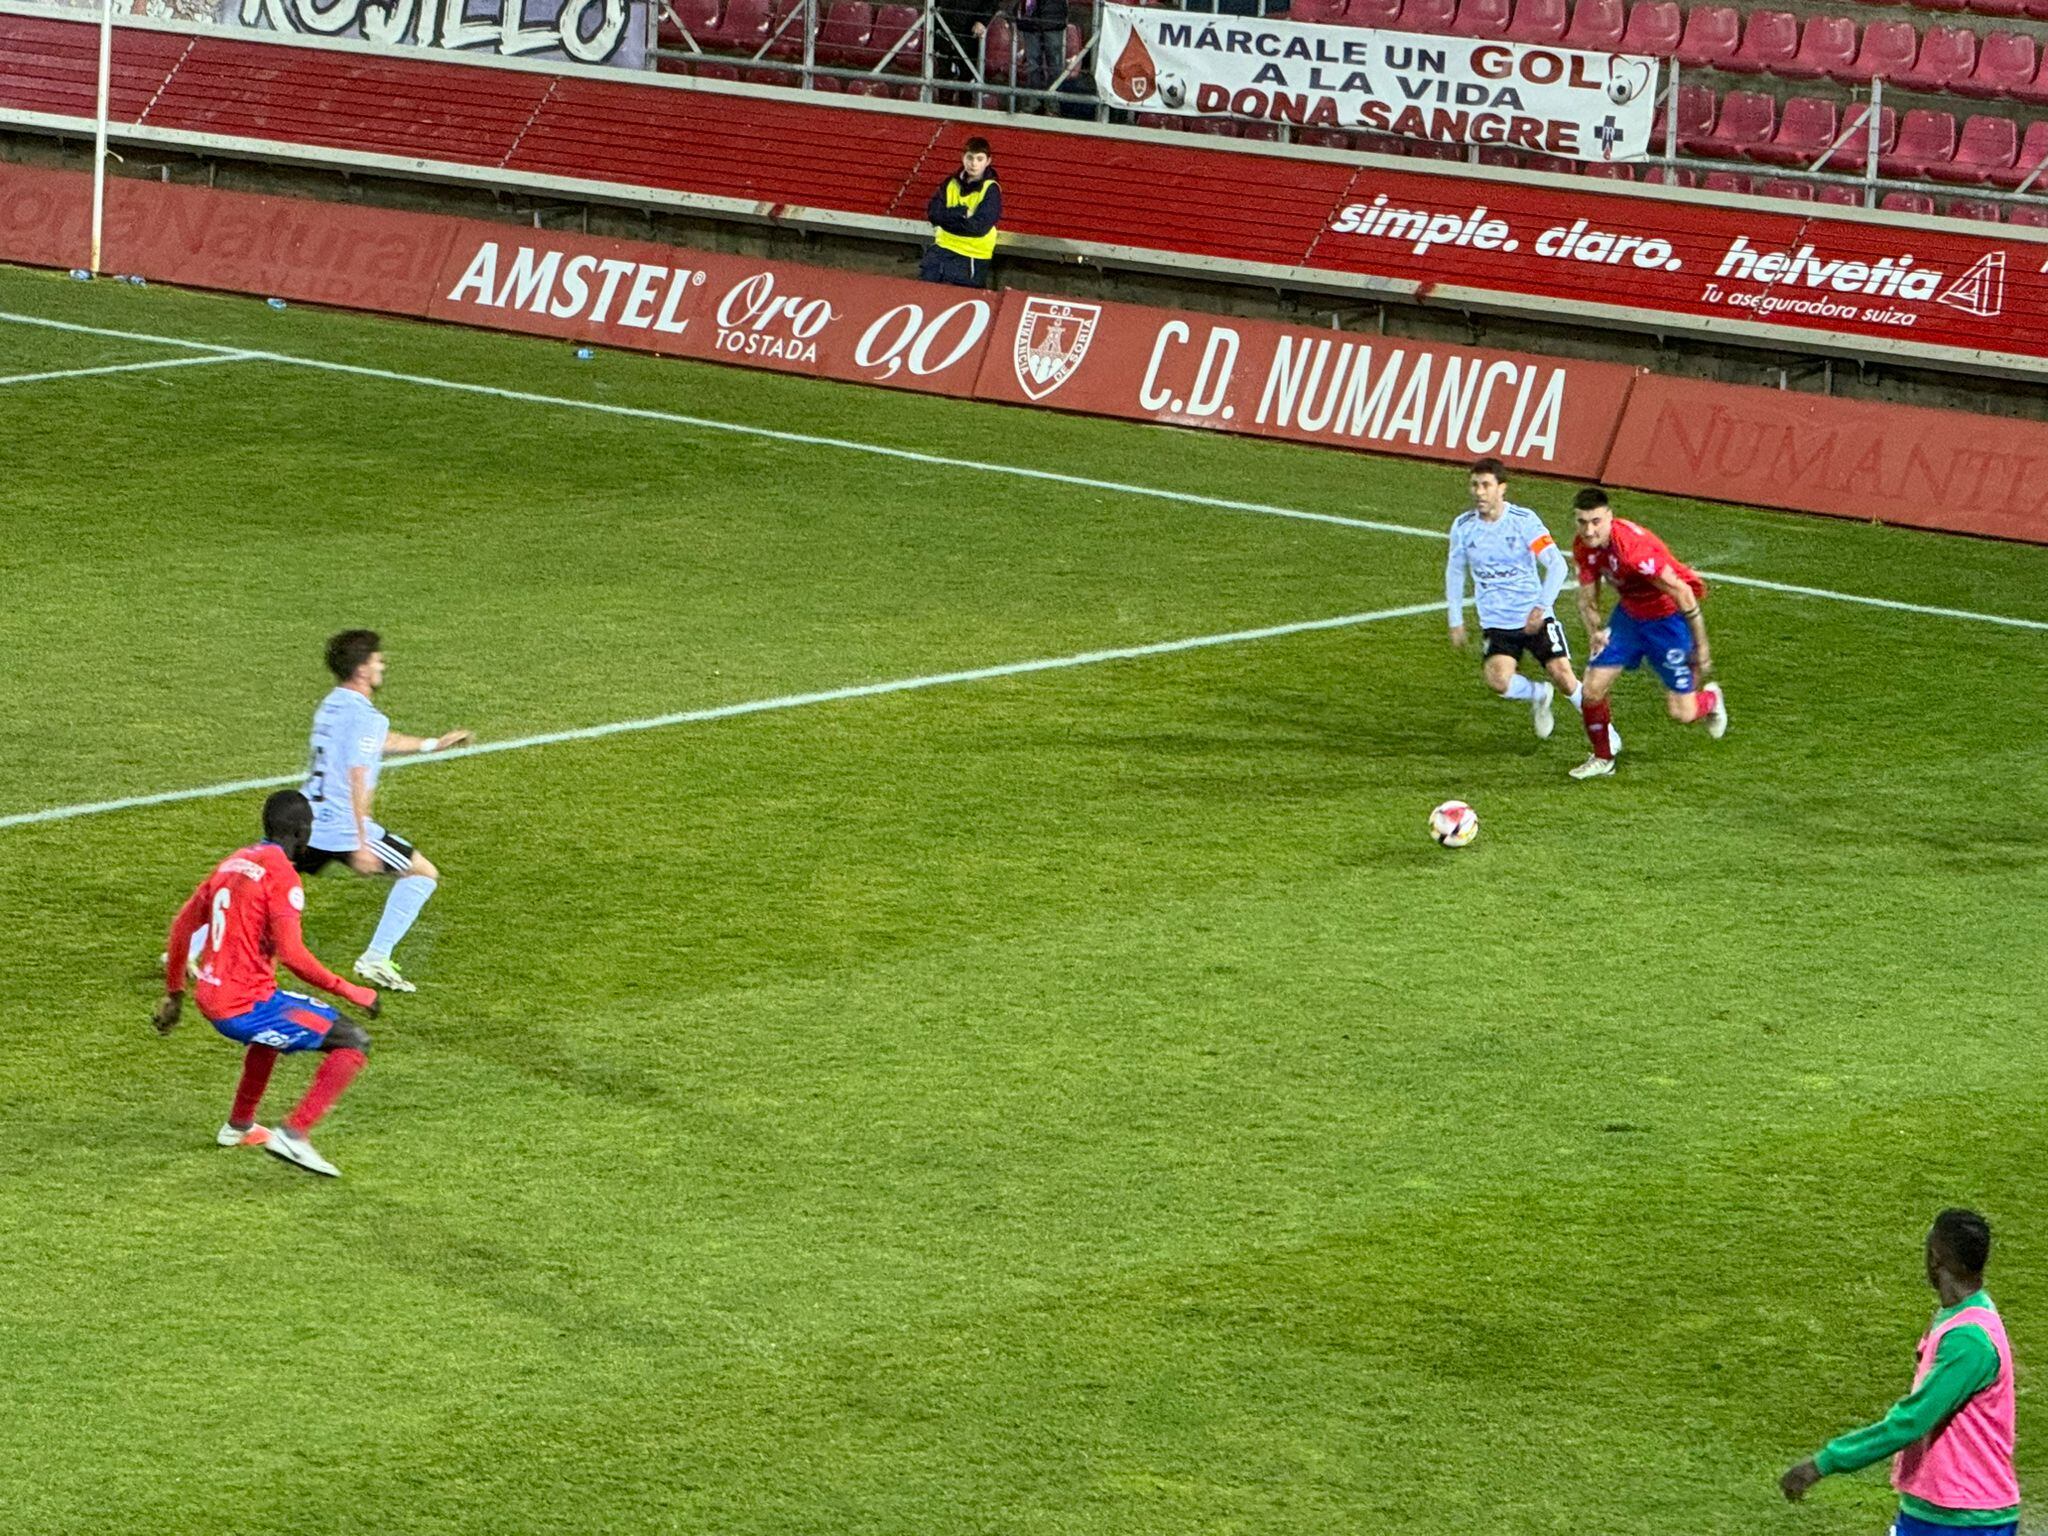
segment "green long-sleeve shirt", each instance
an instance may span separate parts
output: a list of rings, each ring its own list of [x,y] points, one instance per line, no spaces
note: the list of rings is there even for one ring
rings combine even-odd
[[[1813,1459],[1822,1475],[1854,1471],[1897,1453],[1947,1422],[1971,1397],[1997,1380],[2000,1364],[1996,1348],[1984,1328],[1967,1323],[1944,1334],[1926,1378],[1876,1422],[1844,1434],[1829,1442]],[[1901,1506],[1905,1512],[1930,1523],[1962,1527],[2002,1525],[2017,1520],[2018,1506],[1997,1510],[1948,1509],[1902,1493]],[[1966,1308],[1993,1306],[1987,1293],[1979,1291],[1936,1314],[1936,1325]]]

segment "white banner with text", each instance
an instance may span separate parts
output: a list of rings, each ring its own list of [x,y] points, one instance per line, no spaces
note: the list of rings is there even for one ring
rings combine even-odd
[[[1657,61],[1651,57],[1597,53],[1529,44],[1112,5],[1105,7],[1095,66],[1098,91],[1107,103],[1139,111],[1188,116],[1230,116],[1307,127],[1376,132],[1435,142],[1508,147],[1543,155],[1594,161],[1638,159],[1648,153],[1657,91]]]

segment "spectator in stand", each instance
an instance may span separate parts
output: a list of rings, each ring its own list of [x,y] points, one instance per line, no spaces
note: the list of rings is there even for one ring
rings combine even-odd
[[[1002,211],[1002,198],[988,141],[974,136],[963,147],[961,167],[928,201],[928,217],[934,227],[933,243],[924,253],[919,272],[924,280],[977,288],[987,287],[989,266],[998,237],[997,227]]]
[[[937,38],[933,67],[940,78],[957,82],[973,79],[984,58],[983,42],[1000,0],[941,0],[937,12],[951,34],[951,41],[942,31]]]
[[[1017,85],[1036,90],[1051,90],[1065,67],[1065,40],[1068,23],[1068,0],[1012,0],[1016,33],[1016,53]],[[1057,104],[1040,101],[1027,110],[1056,114]]]

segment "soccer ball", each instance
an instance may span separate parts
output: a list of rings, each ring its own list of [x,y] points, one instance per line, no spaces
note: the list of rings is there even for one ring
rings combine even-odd
[[[1160,75],[1157,82],[1162,104],[1172,110],[1177,110],[1186,104],[1188,93],[1187,81],[1175,71],[1167,71]]]
[[[1432,811],[1429,820],[1430,833],[1434,841],[1447,848],[1461,848],[1470,844],[1477,836],[1479,824],[1476,812],[1466,803],[1453,800],[1441,804]]]

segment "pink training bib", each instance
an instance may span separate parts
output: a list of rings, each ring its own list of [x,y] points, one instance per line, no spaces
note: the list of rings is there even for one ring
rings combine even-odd
[[[1932,1368],[1942,1338],[1954,1327],[1979,1325],[1991,1339],[1999,1358],[1999,1372],[1993,1383],[1976,1393],[1951,1419],[1896,1455],[1892,1480],[1895,1490],[1939,1507],[1957,1510],[1998,1510],[2018,1505],[2021,1495],[2014,1468],[2015,1424],[2015,1392],[2009,1343],[1999,1315],[1990,1307],[1975,1305],[1939,1322],[1919,1341],[1916,1389]]]

